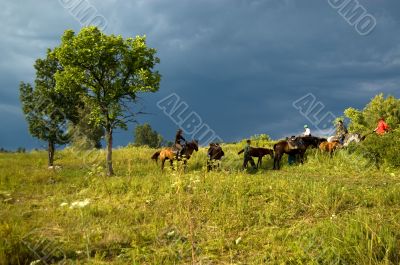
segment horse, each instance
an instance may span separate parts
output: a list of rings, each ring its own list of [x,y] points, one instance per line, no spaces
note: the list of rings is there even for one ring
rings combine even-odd
[[[219,163],[224,155],[225,155],[223,149],[222,151],[222,147],[217,143],[210,143],[209,148],[207,153],[208,155],[207,166],[207,170],[208,172],[212,170],[217,168],[219,165]]]
[[[346,147],[351,143],[354,142],[354,143],[358,143],[364,140],[366,136],[363,136],[359,133],[349,133],[347,134],[346,134],[343,142],[343,146]]]
[[[262,161],[262,157],[269,154],[273,160],[274,156],[274,152],[272,149],[264,148],[260,148],[250,147],[249,151],[249,155],[252,157],[257,157],[258,159],[256,167],[258,168],[261,167]],[[244,149],[243,149],[239,151],[238,154],[240,154],[244,152]]]
[[[362,141],[364,141],[367,136],[373,133],[373,132],[371,133],[367,133],[367,134],[363,136],[359,133],[346,133],[343,141],[343,147],[347,147],[350,143],[359,143]],[[332,142],[339,141],[338,137],[334,136],[332,136],[328,138],[328,142]]]
[[[334,151],[342,147],[342,145],[338,142],[340,141],[334,141],[332,142],[322,142],[319,146],[319,150],[320,148],[321,152],[329,152],[331,159]]]
[[[307,147],[318,148],[320,144],[327,141],[327,139],[326,138],[322,138],[313,136],[300,136],[301,139]]]
[[[301,136],[297,137],[293,136],[285,140],[281,141],[274,145],[274,152],[275,152],[273,169],[280,169],[280,162],[283,154],[299,155],[301,164],[303,164],[304,160],[304,155],[306,151],[309,146],[316,148],[322,143],[326,141],[326,139],[312,136],[305,136],[303,137]]]
[[[173,165],[173,160],[177,160],[180,161],[184,158],[184,162],[185,168],[187,163],[194,151],[198,151],[198,140],[194,140],[190,142],[187,142],[179,157],[178,156],[172,147],[165,148],[153,154],[151,158],[157,162],[159,157],[161,161],[161,170],[165,169],[164,168],[164,165],[166,160],[170,160],[171,168]]]

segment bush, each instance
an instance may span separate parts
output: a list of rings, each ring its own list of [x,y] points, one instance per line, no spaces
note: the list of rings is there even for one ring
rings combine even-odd
[[[400,143],[400,130],[398,129],[394,131],[381,136],[375,134],[367,137],[359,146],[355,148],[355,151],[367,159],[379,168],[382,165],[390,167],[400,167],[400,156],[398,155]]]

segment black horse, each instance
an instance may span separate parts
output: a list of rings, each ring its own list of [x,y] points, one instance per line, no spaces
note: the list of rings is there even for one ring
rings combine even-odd
[[[285,140],[281,141],[274,145],[274,150],[275,154],[274,159],[274,165],[273,169],[280,169],[280,162],[283,154],[294,155],[299,157],[302,165],[304,161],[304,155],[308,147],[318,148],[321,143],[326,141],[326,139],[317,137],[310,136],[298,137],[293,136]]]
[[[257,168],[259,168],[261,166],[262,162],[262,157],[268,154],[272,157],[270,158],[274,158],[274,151],[271,149],[264,148],[260,148],[250,147],[249,154],[252,157],[257,157],[258,159],[257,164]],[[244,149],[243,149],[239,151],[238,154],[240,154],[244,152]]]
[[[304,144],[308,146],[306,147],[319,148],[319,146],[322,142],[326,142],[328,140],[325,138],[323,138],[311,136],[300,136],[302,137],[298,137],[304,142]]]
[[[207,171],[209,171],[217,169],[223,156],[225,155],[223,149],[222,151],[222,147],[217,143],[210,143],[210,145],[207,154],[208,154],[207,167]]]

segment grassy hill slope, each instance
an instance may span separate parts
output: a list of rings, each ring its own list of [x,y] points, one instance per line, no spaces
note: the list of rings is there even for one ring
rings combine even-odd
[[[224,145],[226,155],[220,171],[209,173],[205,171],[206,149],[202,148],[189,162],[189,168],[185,174],[179,165],[177,170],[168,169],[162,174],[158,165],[149,159],[155,150],[148,148],[125,148],[115,150],[114,164],[117,176],[107,178],[101,165],[94,165],[96,161],[102,161],[105,156],[102,150],[90,153],[65,150],[57,153],[56,162],[63,168],[55,170],[47,169],[46,152],[34,152],[27,154],[0,154],[0,264],[27,264],[47,255],[55,262],[66,258],[69,264],[328,264],[400,264],[400,171],[385,169],[377,170],[360,158],[349,155],[345,150],[337,153],[333,159],[312,151],[308,152],[307,164],[295,166],[284,166],[281,171],[272,171],[271,158],[264,158],[263,169],[256,171],[240,171],[241,157],[236,154],[242,145]]]

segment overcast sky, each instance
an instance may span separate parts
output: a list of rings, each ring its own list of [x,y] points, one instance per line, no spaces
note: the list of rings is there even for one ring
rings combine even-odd
[[[35,75],[33,65],[35,60],[44,56],[47,49],[57,46],[64,30],[73,28],[77,33],[84,23],[69,6],[78,4],[89,5],[96,10],[97,22],[104,26],[106,34],[121,34],[125,37],[147,34],[148,46],[157,49],[161,62],[158,68],[163,77],[159,92],[143,96],[142,103],[150,114],[140,118],[141,123],[148,122],[167,139],[172,139],[178,125],[157,106],[157,102],[175,92],[188,106],[186,113],[194,112],[225,141],[237,140],[256,134],[265,133],[277,138],[300,133],[304,124],[309,124],[313,132],[320,128],[318,122],[311,122],[293,106],[293,102],[310,93],[325,107],[320,114],[329,113],[340,116],[346,107],[362,108],[375,95],[381,92],[400,97],[400,2],[396,0],[350,1],[363,7],[364,13],[355,13],[353,18],[348,22],[333,5],[340,5],[341,0],[201,0],[197,1],[179,0],[28,0],[12,1],[0,0],[1,28],[0,50],[1,54],[0,73],[0,147],[14,149],[20,146],[30,148],[44,146],[41,142],[30,136],[20,106],[18,89],[20,81],[32,82]],[[116,145],[124,145],[133,140],[133,124],[128,132],[116,132]]]

